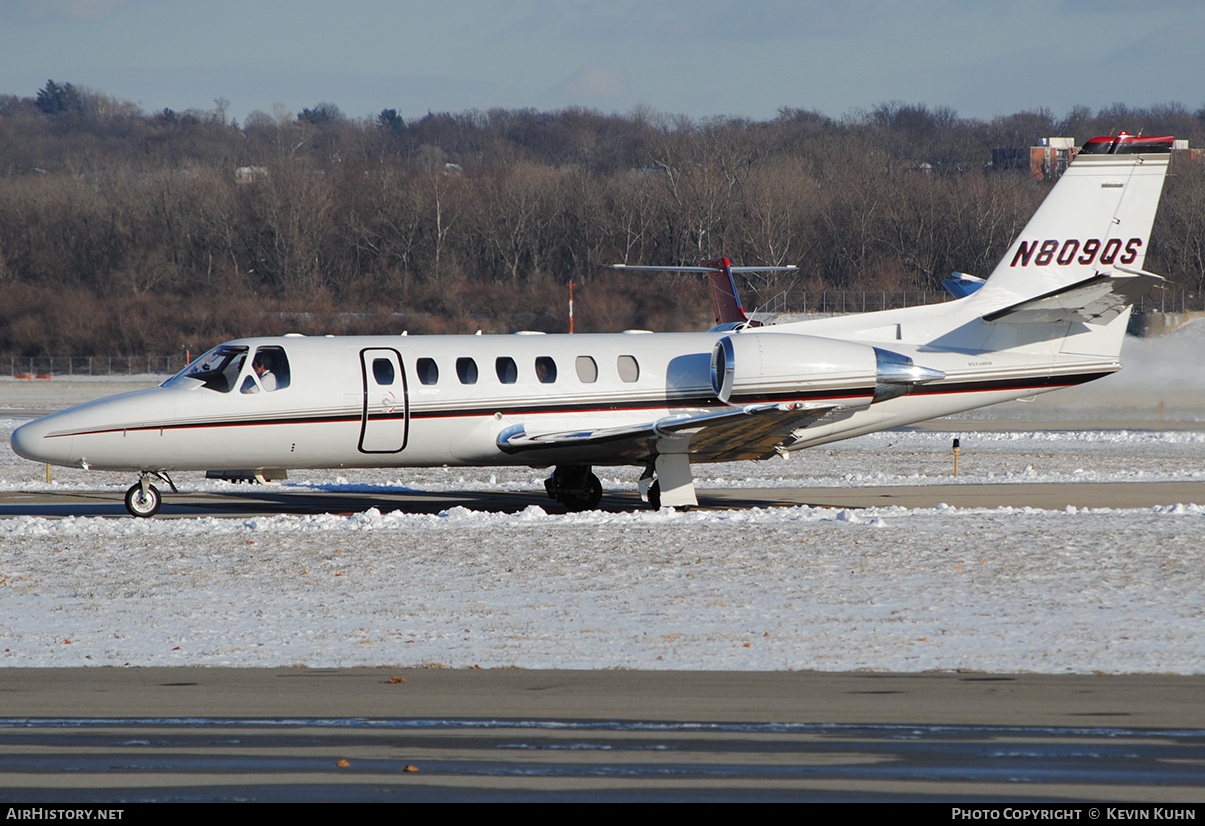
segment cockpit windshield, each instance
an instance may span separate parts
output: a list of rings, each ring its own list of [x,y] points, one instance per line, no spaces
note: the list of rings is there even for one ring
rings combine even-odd
[[[206,388],[225,393],[229,392],[234,386],[240,374],[248,353],[248,347],[244,346],[220,345],[197,359],[179,374],[165,382],[165,386],[172,386],[184,379],[201,380]]]

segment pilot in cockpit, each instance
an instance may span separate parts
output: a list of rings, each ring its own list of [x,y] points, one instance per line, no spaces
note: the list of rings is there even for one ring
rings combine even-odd
[[[268,352],[262,350],[257,353],[253,363],[253,368],[259,379],[261,385],[265,391],[274,391],[277,387],[277,381],[275,376],[271,369],[270,359],[271,357]]]
[[[249,375],[244,381],[241,392],[245,394],[258,393],[261,388],[268,393],[277,389],[277,379],[272,371],[271,352],[262,349],[256,353],[252,363],[252,368],[258,380],[259,384]]]

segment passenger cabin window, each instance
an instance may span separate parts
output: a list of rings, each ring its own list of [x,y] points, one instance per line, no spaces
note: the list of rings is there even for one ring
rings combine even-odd
[[[274,346],[265,346],[257,349],[252,359],[252,368],[244,380],[240,388],[240,393],[249,394],[261,392],[270,392],[287,387],[291,381],[288,360],[282,348]]]
[[[428,385],[435,385],[438,381],[438,368],[434,360],[430,358],[418,358],[416,365],[416,370],[417,376],[421,384]]]
[[[537,378],[540,383],[548,384],[555,383],[557,376],[557,370],[555,362],[552,357],[537,357],[535,364]]]
[[[577,375],[580,381],[584,383],[596,383],[598,376],[598,368],[594,358],[587,356],[577,356],[575,364]]]
[[[459,379],[462,384],[471,385],[476,383],[478,379],[478,369],[474,359],[467,357],[457,358],[456,364],[457,374]]]
[[[496,371],[499,381],[504,384],[514,384],[517,380],[517,367],[515,361],[509,357],[498,357],[496,360]]]
[[[378,386],[388,386],[393,384],[395,380],[395,369],[391,360],[386,358],[374,358],[372,365],[373,378]]]
[[[619,375],[622,381],[630,383],[635,382],[639,379],[639,367],[635,357],[628,355],[622,355],[618,357],[617,364]]]

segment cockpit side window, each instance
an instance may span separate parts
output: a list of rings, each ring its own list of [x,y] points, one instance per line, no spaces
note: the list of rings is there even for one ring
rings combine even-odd
[[[240,392],[244,394],[257,393],[261,391],[270,392],[288,387],[290,380],[290,374],[288,360],[282,348],[275,346],[262,346],[257,349],[252,359],[252,368],[241,385]]]
[[[276,346],[262,346],[256,350],[253,360],[253,366],[261,384],[267,391],[285,389],[291,384],[291,373],[288,359],[283,348]],[[271,380],[265,378],[265,369],[275,381],[275,387],[270,387]]]

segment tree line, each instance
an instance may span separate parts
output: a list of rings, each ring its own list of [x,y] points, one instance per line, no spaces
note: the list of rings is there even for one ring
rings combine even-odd
[[[698,329],[709,321],[706,285],[686,277],[644,277],[604,270],[611,263],[683,264],[722,254],[742,264],[798,264],[798,273],[751,278],[745,286],[748,307],[785,289],[938,290],[951,269],[986,275],[1051,186],[1025,173],[986,170],[996,146],[1030,146],[1040,137],[1070,135],[1081,141],[1120,130],[1175,135],[1205,147],[1205,114],[1173,104],[1145,109],[1074,110],[1062,119],[1045,109],[986,120],[960,118],[951,110],[892,102],[834,119],[812,111],[784,108],[772,121],[671,116],[640,108],[621,115],[582,109],[432,113],[407,123],[393,108],[367,119],[349,118],[330,102],[292,112],[252,113],[242,125],[229,119],[222,99],[210,110],[148,112],[98,92],[52,81],[31,97],[0,96],[0,354],[143,354],[201,347],[235,336],[284,332],[507,332],[518,328],[566,330],[566,283],[576,282],[576,329]],[[1204,289],[1205,163],[1175,163],[1148,254],[1147,267],[1195,289]]]

